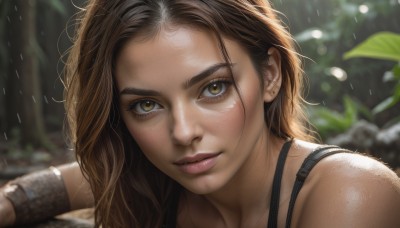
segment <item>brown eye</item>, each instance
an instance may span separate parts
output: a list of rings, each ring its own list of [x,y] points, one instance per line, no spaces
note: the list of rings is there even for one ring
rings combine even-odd
[[[156,106],[155,105],[153,101],[146,101],[141,103],[140,102],[140,107],[143,111],[148,112],[152,110],[154,110],[152,109]]]
[[[131,110],[137,114],[141,115],[150,113],[154,111],[156,111],[161,108],[161,105],[160,105],[154,101],[150,100],[141,100],[134,103],[130,106],[130,110]]]
[[[227,88],[227,82],[221,81],[216,81],[218,82],[213,82],[206,86],[202,93],[202,97],[213,97],[218,96],[226,92]]]

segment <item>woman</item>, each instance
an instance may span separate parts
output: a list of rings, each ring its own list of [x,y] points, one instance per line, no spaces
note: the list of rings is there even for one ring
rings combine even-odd
[[[324,147],[314,143],[302,109],[302,77],[299,59],[290,36],[284,29],[270,5],[262,0],[156,0],[140,1],[117,0],[111,1],[91,0],[83,14],[77,38],[70,55],[66,73],[66,106],[71,134],[80,167],[90,186],[94,198],[96,227],[367,227],[400,227],[400,218],[396,215],[400,208],[400,182],[392,171],[379,162],[367,157],[331,147]],[[321,160],[310,170],[299,169],[307,156],[321,149],[335,154]],[[72,208],[77,208],[74,203],[71,176],[64,174],[78,168],[68,168],[61,172]],[[326,155],[316,155],[316,161]]]

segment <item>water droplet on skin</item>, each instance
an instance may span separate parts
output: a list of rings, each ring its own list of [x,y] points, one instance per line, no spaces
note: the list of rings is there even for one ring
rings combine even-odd
[[[33,102],[36,103],[35,97],[33,96],[32,95]]]
[[[17,117],[20,124],[21,124],[21,119],[19,115],[19,113],[17,113]]]
[[[44,96],[44,100],[46,104],[49,104],[48,100],[46,96]]]
[[[352,84],[353,83],[350,83],[350,87],[353,91],[354,89],[354,88]]]
[[[17,78],[19,79],[20,78],[19,75],[18,71],[16,70],[15,70]]]
[[[8,140],[6,132],[4,132],[4,136],[6,141]]]

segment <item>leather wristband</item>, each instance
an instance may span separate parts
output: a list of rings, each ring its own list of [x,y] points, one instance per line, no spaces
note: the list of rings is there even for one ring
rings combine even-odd
[[[54,167],[50,167],[49,169],[29,174],[16,179],[8,183],[4,191],[5,197],[9,199],[13,205],[16,217],[15,225],[19,225],[28,224],[44,220],[66,212],[70,210],[70,205],[68,195],[60,171]]]

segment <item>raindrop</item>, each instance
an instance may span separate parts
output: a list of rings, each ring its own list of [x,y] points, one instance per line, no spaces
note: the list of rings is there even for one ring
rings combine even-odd
[[[370,95],[372,95],[372,90],[370,88],[369,91]]]
[[[14,9],[17,13],[18,9],[16,5],[15,4]]]
[[[21,90],[19,90],[19,93],[22,95],[23,94]]]
[[[20,57],[21,61],[23,61],[23,56],[21,52]]]
[[[6,141],[8,140],[6,132],[4,132],[4,136]]]
[[[318,18],[320,15],[320,13],[318,9],[316,11]]]
[[[19,19],[21,22],[22,20],[22,16],[20,14]]]
[[[15,70],[18,80],[20,78],[19,75],[18,71],[16,70]]]
[[[35,97],[32,95],[33,102],[36,103]]]
[[[7,19],[10,24],[11,22],[9,15],[8,17],[7,15]]]
[[[355,22],[358,23],[358,21],[356,17],[354,17]]]
[[[322,103],[325,107],[326,105],[326,104],[324,100],[323,99]]]
[[[20,124],[21,124],[21,119],[19,115],[19,113],[17,113],[17,117]]]
[[[350,83],[350,87],[353,91],[354,89],[354,88],[352,84],[353,83]]]
[[[48,100],[46,96],[44,96],[44,100],[46,104],[49,104]]]
[[[7,43],[8,47],[11,47],[11,45],[9,41]]]
[[[358,39],[357,38],[354,32],[353,35],[354,40]]]
[[[3,94],[5,95],[6,94],[5,89],[4,87],[3,89]]]
[[[308,23],[311,23],[311,18],[309,16],[307,19]]]

